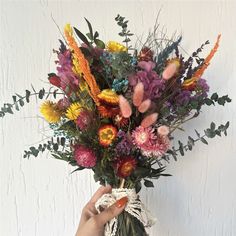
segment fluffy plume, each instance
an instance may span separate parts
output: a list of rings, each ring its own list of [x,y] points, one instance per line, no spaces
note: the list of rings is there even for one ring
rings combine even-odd
[[[141,104],[143,99],[144,93],[144,86],[142,82],[140,82],[135,86],[134,90],[133,99],[133,104],[137,107]]]
[[[158,117],[158,113],[154,113],[152,114],[151,114],[144,118],[141,123],[141,126],[145,128],[150,127],[152,125],[156,122]]]
[[[132,114],[132,110],[130,105],[128,101],[123,95],[119,95],[119,104],[122,116],[125,118],[129,118]]]

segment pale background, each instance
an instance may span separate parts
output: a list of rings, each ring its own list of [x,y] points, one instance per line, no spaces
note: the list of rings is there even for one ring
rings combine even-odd
[[[154,23],[158,12],[161,7],[160,24],[168,28],[169,36],[176,30],[184,36],[182,45],[189,53],[207,39],[213,43],[218,33],[222,32],[222,39],[220,49],[205,75],[208,79],[212,91],[217,90],[219,94],[223,95],[227,93],[235,100],[225,107],[207,107],[201,116],[187,125],[186,130],[192,135],[195,127],[200,131],[207,127],[212,120],[217,123],[231,121],[228,137],[218,138],[209,141],[209,146],[198,144],[192,152],[188,153],[184,158],[180,157],[177,163],[173,161],[167,168],[167,173],[171,173],[174,177],[162,178],[156,183],[154,189],[143,189],[141,196],[144,202],[158,219],[158,223],[150,230],[150,236],[236,236],[236,146],[235,142],[236,136],[236,95],[235,91],[236,87],[236,1],[72,1],[11,1],[1,0],[0,8],[1,20],[0,28],[1,32],[0,41],[1,54],[0,71],[0,104],[11,99],[14,92],[23,93],[25,87],[30,89],[31,82],[38,89],[46,85],[47,74],[55,69],[53,62],[55,58],[51,50],[58,47],[58,40],[60,34],[51,17],[51,14],[61,28],[68,22],[87,32],[84,16],[88,18],[104,40],[112,39],[119,40],[117,33],[119,29],[116,25],[114,19],[117,13],[126,16],[130,21],[130,29],[140,35],[152,27]],[[91,173],[86,171],[69,175],[73,169],[65,163],[50,158],[46,155],[28,160],[22,158],[23,150],[32,144],[36,144],[44,138],[41,132],[48,127],[39,116],[38,108],[40,104],[33,101],[30,105],[26,106],[14,116],[7,115],[4,119],[0,120],[0,222],[0,236],[65,236],[74,235],[80,216],[81,209],[99,185],[94,183]],[[186,141],[186,136],[180,134],[181,140]],[[207,47],[206,52],[211,48]]]

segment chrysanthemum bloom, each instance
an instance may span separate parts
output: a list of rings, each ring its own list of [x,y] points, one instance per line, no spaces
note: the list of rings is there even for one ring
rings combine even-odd
[[[66,117],[71,120],[76,120],[78,117],[80,113],[83,108],[82,107],[79,103],[72,103],[68,109],[67,109],[66,113]]]
[[[153,129],[149,127],[150,128],[145,128],[141,126],[138,126],[132,133],[132,137],[134,145],[135,145],[139,148],[141,148],[145,146],[145,145],[149,143],[154,139],[156,139],[156,136],[154,134]]]
[[[158,158],[164,155],[168,150],[170,146],[170,141],[168,137],[166,136],[161,136],[159,135],[156,140],[151,140],[153,141],[149,143],[141,148],[141,151],[144,156],[150,157],[154,157]]]
[[[116,92],[110,89],[104,89],[99,95],[98,93],[98,97],[100,104],[98,107],[99,114],[103,117],[106,118],[110,118],[116,116],[120,111],[118,104],[119,102],[119,97],[116,93]]]
[[[135,169],[137,164],[137,162],[134,157],[130,156],[125,156],[127,157],[119,157],[118,161],[116,163],[117,176],[118,176],[122,178],[126,178],[130,176]]]
[[[86,109],[83,109],[80,113],[80,114],[77,119],[76,121],[76,125],[81,129],[79,130],[84,130],[88,128],[91,123],[92,123],[94,118],[93,119],[93,115],[92,112]]]
[[[98,110],[101,117],[106,118],[110,118],[114,117],[118,114],[120,113],[120,108],[116,106],[114,107],[106,105],[101,105],[97,107]]]
[[[57,105],[57,104],[51,101],[46,101],[41,105],[40,110],[41,114],[43,115],[47,122],[48,121],[50,123],[55,123],[59,122],[61,117],[63,113],[62,112]]]
[[[125,52],[127,51],[127,47],[126,47],[123,45],[117,42],[113,41],[109,41],[107,44],[107,46],[106,46],[108,51],[113,52]]]
[[[142,154],[148,157],[159,157],[163,155],[169,149],[170,143],[170,142],[167,136],[156,135],[154,132],[154,129],[149,128],[145,128],[141,126],[138,126],[132,133],[133,142],[136,147],[141,150]]]
[[[111,105],[118,105],[119,101],[119,97],[116,92],[110,89],[105,89],[99,94],[98,95],[99,101],[104,104]]]
[[[74,150],[74,158],[76,161],[78,165],[87,168],[91,168],[95,166],[96,165],[96,161],[97,159],[95,154],[93,150],[87,147],[80,145],[75,145]]]
[[[103,126],[99,128],[98,133],[99,138],[99,142],[102,146],[107,147],[113,142],[117,135],[117,130],[114,126],[110,125],[103,125]]]

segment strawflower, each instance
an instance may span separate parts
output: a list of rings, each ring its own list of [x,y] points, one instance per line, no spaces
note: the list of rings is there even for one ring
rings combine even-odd
[[[76,120],[80,114],[83,108],[80,103],[76,102],[77,103],[72,103],[68,109],[67,109],[66,113],[66,117],[71,120]]]
[[[51,101],[46,101],[41,105],[40,110],[41,114],[44,116],[45,120],[49,122],[50,123],[55,123],[59,122],[63,113],[62,112],[59,108],[57,104]]]
[[[109,41],[107,44],[107,46],[106,46],[108,51],[113,52],[126,52],[127,50],[127,48],[123,45],[117,42],[113,41]]]

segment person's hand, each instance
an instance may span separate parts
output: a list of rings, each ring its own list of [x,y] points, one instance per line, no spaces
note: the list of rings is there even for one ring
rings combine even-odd
[[[104,225],[109,221],[120,214],[124,209],[129,198],[125,197],[124,197],[118,200],[116,203],[109,207],[105,209],[99,215],[95,207],[96,202],[103,194],[110,193],[112,188],[110,187],[112,186],[105,186],[107,187],[101,186],[97,191],[83,209],[78,229],[76,235],[77,236],[103,236],[104,234]]]

